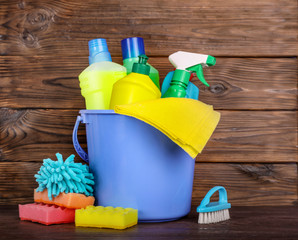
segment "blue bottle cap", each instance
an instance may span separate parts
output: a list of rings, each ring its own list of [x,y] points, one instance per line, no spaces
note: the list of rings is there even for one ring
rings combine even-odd
[[[98,39],[94,39],[89,41],[88,43],[89,49],[89,64],[91,65],[92,63],[106,61],[112,61],[110,53],[109,54],[107,43],[105,39],[99,38]]]
[[[128,38],[121,40],[121,41],[122,54],[123,60],[129,58],[136,58],[141,55],[144,54],[145,54],[144,42],[143,38],[139,37],[130,37],[132,38]]]

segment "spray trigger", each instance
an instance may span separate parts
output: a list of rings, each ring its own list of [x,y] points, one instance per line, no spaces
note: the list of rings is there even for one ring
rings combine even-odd
[[[192,72],[196,72],[196,74],[200,81],[205,85],[209,87],[210,86],[206,81],[203,74],[203,68],[201,64],[197,64],[199,65],[195,65],[185,69]]]

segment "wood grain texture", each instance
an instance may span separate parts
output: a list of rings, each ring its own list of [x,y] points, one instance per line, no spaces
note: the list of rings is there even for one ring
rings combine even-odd
[[[207,88],[195,77],[193,82],[200,88],[200,100],[206,103],[214,105],[214,109],[251,109],[264,110],[269,109],[282,110],[292,110],[297,109],[297,58],[217,58],[217,64],[213,67],[204,69],[205,77],[212,87]],[[79,81],[77,77],[80,73],[88,64],[87,52],[85,57],[73,57],[69,56],[61,57],[54,57],[48,56],[44,57],[34,56],[30,57],[4,56],[0,62],[0,105],[3,107],[20,108],[66,108],[85,109],[84,100],[80,93]],[[150,63],[158,68],[162,81],[168,72],[174,68],[166,58],[151,58]],[[113,60],[121,64],[122,59],[118,57]]]
[[[209,162],[298,162],[297,155],[297,112],[281,111],[221,111],[221,119],[219,124],[203,152],[197,157],[198,161]]]
[[[297,200],[297,164],[233,164],[197,163],[196,167],[193,190],[193,204],[198,205],[207,192],[214,186],[223,186],[227,189],[229,201],[234,205],[249,206],[255,206],[270,205],[274,206],[281,205],[287,205],[298,204]],[[216,197],[212,200],[216,202]]]
[[[173,1],[157,0],[145,1],[123,0],[99,1],[87,0],[83,1],[53,0],[26,1],[14,0],[7,1],[2,0],[0,12],[1,25],[0,32],[2,44],[0,51],[0,55],[21,55],[26,56],[41,55],[62,56],[66,55],[79,56],[85,56],[87,51],[86,40],[100,37],[107,38],[111,52],[120,56],[120,39],[135,36],[142,36],[145,40],[148,56],[166,56],[180,49],[196,52],[203,52],[217,56],[297,56],[297,2],[293,0],[278,1],[255,0],[247,1],[243,0],[215,1],[177,0]]]
[[[296,149],[297,137],[296,122],[297,116],[296,112],[282,111],[275,111],[271,112],[263,111],[221,111],[221,117],[220,123],[202,153],[198,155],[197,162],[266,162],[270,163],[285,162],[297,162],[297,147]],[[53,154],[59,151],[62,154],[69,155],[75,153],[72,142],[72,132],[79,110],[37,110],[22,110],[0,109],[0,137],[1,141],[0,150],[0,161],[7,161],[20,162],[27,161],[33,161],[37,162],[46,157],[51,153]],[[84,125],[79,130],[79,142],[86,143],[85,137]],[[87,147],[84,143],[82,147]]]
[[[210,88],[206,88],[195,77],[194,82],[200,89],[200,100],[211,105],[221,113],[221,122],[202,153],[197,157],[194,186],[193,203],[198,204],[207,191],[214,185],[225,185],[232,203],[236,205],[297,205],[298,180],[297,173],[297,26],[297,0],[258,0],[200,1],[192,0],[178,1],[154,0],[150,1],[118,0],[72,0],[0,0],[0,168],[0,204],[25,202],[32,201],[32,190],[35,185],[33,176],[44,158],[53,157],[57,151],[66,156],[75,153],[71,139],[72,131],[79,109],[85,109],[84,100],[80,93],[78,75],[88,64],[88,40],[101,37],[106,38],[114,62],[122,63],[120,41],[125,37],[139,36],[144,38],[147,54],[150,58],[149,62],[160,71],[161,81],[173,68],[167,59],[168,55],[179,50],[209,54],[217,57],[217,64],[204,70],[206,80],[210,83]],[[83,125],[79,131],[79,141],[86,150],[86,137]],[[76,161],[83,162],[77,156]]]
[[[69,155],[75,152],[72,143],[72,129],[73,129],[78,111],[40,110],[18,110],[0,109],[1,115],[0,113],[1,119],[0,123],[1,131],[1,148],[0,159],[5,161],[5,160],[18,162],[21,161],[40,161],[48,155],[46,154],[59,152],[64,155]]]
[[[192,205],[198,205],[207,192],[214,186],[219,185],[225,186],[228,192],[229,201],[232,205],[239,206],[276,205],[290,205],[297,204],[297,164],[232,164],[210,163],[197,163],[195,169]],[[29,203],[33,201],[33,189],[38,186],[35,180],[34,175],[41,166],[41,162],[0,162],[0,188],[1,195],[0,204]]]

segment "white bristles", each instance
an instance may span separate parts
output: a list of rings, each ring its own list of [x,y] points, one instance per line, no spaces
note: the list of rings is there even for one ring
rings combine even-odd
[[[226,209],[222,210],[219,210],[221,211],[199,213],[198,223],[200,224],[204,224],[215,223],[223,221],[230,219],[229,210],[230,209]]]

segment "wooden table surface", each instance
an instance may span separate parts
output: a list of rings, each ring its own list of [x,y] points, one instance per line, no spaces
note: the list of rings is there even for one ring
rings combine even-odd
[[[6,240],[11,239],[17,240],[20,239],[48,239],[52,240],[61,239],[85,239],[89,240],[96,239],[238,239],[298,239],[298,206],[278,206],[274,207],[270,206],[262,207],[233,207],[230,211],[231,219],[227,221],[215,224],[201,225],[197,224],[197,214],[194,206],[191,213],[188,216],[176,221],[163,223],[141,223],[131,228],[124,230],[119,230],[75,227],[74,224],[66,224],[46,226],[36,223],[19,220],[17,206],[0,206],[0,239]]]

